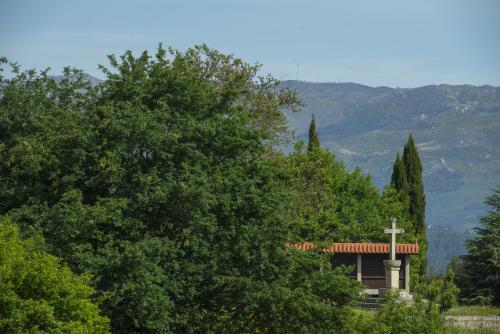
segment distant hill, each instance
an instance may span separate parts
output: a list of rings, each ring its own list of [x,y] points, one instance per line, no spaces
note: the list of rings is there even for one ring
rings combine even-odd
[[[94,86],[104,81],[91,75],[84,73],[83,76],[83,78],[89,81]],[[70,79],[74,76],[72,75],[67,76],[65,75],[59,75],[55,76],[51,76],[57,83],[61,83],[59,82],[66,78],[67,80],[68,78]]]
[[[423,162],[425,187],[427,198],[427,225],[431,227],[428,232],[430,240],[439,233],[433,233],[432,226],[438,227],[441,233],[444,227],[457,232],[453,235],[462,236],[463,231],[477,225],[479,216],[487,212],[483,201],[493,186],[500,181],[500,174],[496,170],[500,168],[500,87],[460,85],[433,85],[409,89],[382,87],[372,87],[351,83],[315,83],[296,81],[285,81],[281,85],[297,90],[307,106],[299,113],[286,112],[292,130],[296,128],[296,137],[304,140],[312,113],[316,116],[318,129],[322,145],[329,148],[351,168],[359,166],[367,173],[371,174],[375,183],[381,188],[389,182],[393,162],[397,152],[401,152],[410,131],[414,136]],[[448,255],[431,253],[431,265],[433,270],[442,270],[445,259],[453,253],[463,252],[462,238],[454,250],[452,245]],[[440,259],[437,264],[432,261],[433,256]],[[446,247],[437,246],[440,251]],[[433,240],[430,246],[437,245]]]

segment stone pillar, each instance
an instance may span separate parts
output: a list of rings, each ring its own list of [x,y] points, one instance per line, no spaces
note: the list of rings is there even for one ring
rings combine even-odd
[[[407,253],[405,256],[405,286],[404,288],[409,294],[410,290],[410,257]]]
[[[362,282],[362,261],[361,254],[357,254],[357,281]]]
[[[385,272],[386,289],[399,289],[399,272],[401,264],[401,260],[384,260]]]

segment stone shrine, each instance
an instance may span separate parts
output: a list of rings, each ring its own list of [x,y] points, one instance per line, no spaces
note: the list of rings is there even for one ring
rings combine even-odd
[[[381,296],[388,290],[399,290],[401,295],[405,299],[411,299],[410,290],[410,256],[418,254],[419,248],[418,243],[410,244],[396,244],[396,234],[404,233],[404,229],[396,229],[396,221],[393,217],[391,220],[391,228],[385,229],[384,232],[391,235],[390,243],[335,243],[322,247],[322,251],[326,253],[333,253],[332,260],[332,266],[338,266],[343,265],[353,267],[352,271],[347,275],[351,278],[357,280],[365,286],[365,292],[370,296]],[[311,242],[300,242],[298,243],[288,243],[288,247],[305,251],[317,249],[317,245]]]

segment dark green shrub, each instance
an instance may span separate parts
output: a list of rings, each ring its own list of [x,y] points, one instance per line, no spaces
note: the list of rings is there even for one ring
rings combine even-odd
[[[422,287],[424,297],[438,304],[441,311],[445,311],[457,305],[457,299],[460,289],[456,286],[455,281],[455,274],[450,268],[446,279],[436,279],[430,282],[429,284]]]
[[[89,285],[89,275],[75,276],[67,266],[62,264],[59,259],[43,251],[43,243],[38,239],[20,239],[18,228],[12,224],[4,221],[0,221],[0,333],[36,333],[101,334],[108,333],[109,319],[101,315],[98,306],[91,301],[94,291]]]
[[[406,333],[410,334],[414,333],[417,334],[426,333],[430,334],[435,333],[440,333],[442,329],[441,315],[439,311],[438,307],[435,303],[423,301],[417,298],[414,303],[410,306],[400,299],[394,294],[387,294],[381,304],[380,308],[377,312],[374,318],[376,319],[373,323],[373,327],[369,329],[366,333],[375,333],[396,334]]]

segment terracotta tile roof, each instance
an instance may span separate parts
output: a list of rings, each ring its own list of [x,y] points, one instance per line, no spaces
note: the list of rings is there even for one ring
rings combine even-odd
[[[323,251],[327,253],[376,253],[389,254],[389,243],[335,243],[323,247]],[[414,244],[396,244],[396,254],[409,254],[411,255],[418,254],[419,248],[418,242]],[[310,242],[301,242],[299,243],[288,243],[287,246],[293,248],[305,251],[313,249],[317,247],[314,243]]]

